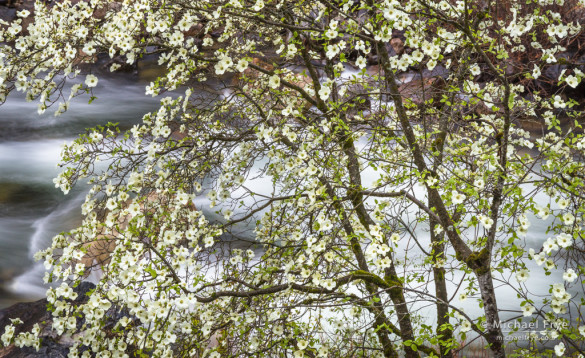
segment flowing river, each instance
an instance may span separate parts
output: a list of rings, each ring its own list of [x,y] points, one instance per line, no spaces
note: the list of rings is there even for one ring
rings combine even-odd
[[[117,74],[115,78],[102,76],[94,92],[97,99],[91,104],[87,104],[88,96],[72,100],[69,111],[58,117],[53,116],[55,108],[51,108],[42,115],[37,114],[37,102],[27,102],[21,94],[12,94],[4,105],[0,106],[0,309],[18,301],[35,299],[44,296],[47,287],[43,283],[44,268],[42,263],[34,263],[33,254],[40,249],[47,247],[54,235],[77,226],[81,220],[80,206],[83,201],[86,189],[83,185],[79,185],[66,196],[54,187],[52,180],[59,172],[58,164],[61,147],[64,143],[72,140],[89,128],[110,122],[119,123],[121,130],[139,122],[143,114],[157,108],[160,99],[144,96],[144,83],[133,76]]]

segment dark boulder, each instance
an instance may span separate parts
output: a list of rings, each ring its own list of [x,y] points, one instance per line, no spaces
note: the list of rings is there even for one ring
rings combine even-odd
[[[19,348],[13,345],[0,349],[0,358],[39,358],[43,357],[52,358],[66,358],[69,351],[69,344],[60,340],[60,339],[51,328],[51,324],[52,318],[51,314],[47,309],[47,299],[43,299],[33,302],[18,303],[5,309],[0,310],[0,335],[4,333],[6,326],[12,324],[11,319],[19,318],[23,323],[15,326],[15,331],[14,336],[22,332],[27,332],[31,330],[36,323],[41,327],[41,345],[38,351],[34,348],[28,347]],[[94,289],[95,285],[89,282],[83,282],[78,286],[74,290],[78,295],[74,302],[80,304],[87,301],[87,293]]]

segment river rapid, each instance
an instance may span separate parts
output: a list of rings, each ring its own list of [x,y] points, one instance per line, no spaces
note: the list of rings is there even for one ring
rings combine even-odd
[[[49,108],[42,116],[37,113],[37,102],[27,102],[20,93],[13,93],[0,108],[0,309],[18,301],[37,299],[44,296],[47,287],[43,283],[44,268],[42,263],[34,263],[33,256],[38,250],[48,247],[54,235],[76,227],[81,221],[81,207],[87,188],[83,185],[79,185],[67,195],[54,187],[52,179],[59,173],[58,163],[60,150],[63,144],[72,140],[89,128],[110,122],[119,123],[120,129],[126,129],[139,122],[143,114],[158,107],[159,99],[144,95],[147,83],[128,73],[114,76],[101,76],[94,93],[96,100],[88,105],[88,95],[73,100],[68,111],[57,118],[53,115],[56,108]]]

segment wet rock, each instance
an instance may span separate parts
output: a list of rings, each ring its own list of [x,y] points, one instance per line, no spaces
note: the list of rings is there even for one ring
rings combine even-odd
[[[203,38],[204,34],[205,34],[204,30],[204,26],[202,23],[198,23],[194,25],[188,30],[183,32],[184,36],[187,37]]]
[[[10,9],[12,9],[10,20],[16,18],[16,11],[24,10],[24,9],[28,10],[33,13],[36,0],[0,0],[0,7]]]
[[[390,40],[390,45],[394,51],[395,54],[398,55],[402,55],[404,52],[404,43],[400,38],[396,37]]]
[[[576,62],[579,64],[581,64],[577,67],[583,72],[585,72],[585,53],[578,58]]]
[[[399,91],[405,102],[409,102],[420,105],[432,98],[435,103],[440,100],[443,90],[445,87],[445,81],[440,77],[415,79],[400,86]]]
[[[427,78],[432,77],[441,77],[441,78],[445,79],[452,73],[448,69],[441,65],[437,65],[431,70],[427,70],[429,69],[425,68],[422,73],[422,76]]]
[[[35,4],[36,0],[0,0],[0,19],[5,21],[10,22],[17,19],[17,12],[23,10],[28,10],[31,15],[27,17],[22,19],[21,25],[23,34],[28,34],[28,28],[34,21],[34,16]],[[50,7],[54,2],[47,0],[42,1]]]
[[[111,11],[118,11],[122,6],[122,4],[115,2],[111,2],[95,10],[93,14],[93,17],[97,19],[101,19],[105,18],[106,14]]]
[[[531,133],[542,134],[543,132],[546,128],[546,126],[543,120],[531,119],[523,119],[525,120],[520,120],[520,127],[525,130]]]
[[[107,320],[104,325],[104,330],[109,331],[113,330],[118,322],[125,317],[129,318],[132,320],[134,319],[127,308],[121,308],[117,306],[112,306],[106,313]]]
[[[2,310],[0,310],[0,322],[1,332],[4,333],[4,327],[11,324],[11,319],[20,318],[23,322],[23,324],[17,325],[15,331],[15,335],[22,332],[29,331],[37,323],[41,323],[50,319],[50,315],[47,311],[47,299],[42,299],[34,302],[18,303],[12,306]]]
[[[259,79],[262,75],[259,71],[254,69],[251,66],[244,70],[242,74],[236,73],[232,80],[232,85],[241,85],[240,81],[245,77],[251,80],[255,80]],[[275,69],[273,65],[258,58],[253,58],[250,65],[259,67],[267,71],[271,71]]]
[[[567,61],[571,58],[571,54],[564,52],[556,55],[558,63],[550,66],[546,67],[543,73],[546,77],[550,78],[553,81],[557,81],[560,75],[563,70],[567,69],[567,65],[561,64]]]
[[[511,58],[510,57],[507,62],[505,70],[505,74],[508,76],[513,76],[511,75],[517,74],[524,70],[526,66]]]
[[[96,288],[95,284],[91,283],[92,282],[82,281],[74,290],[78,295],[74,302],[78,304],[84,303],[88,301],[88,296],[90,292]]]
[[[0,358],[67,358],[69,351],[69,347],[65,347],[56,342],[49,341],[45,344],[42,345],[38,351],[36,349],[28,347],[20,348],[12,345],[4,349],[0,350]]]
[[[0,358],[38,358],[42,357],[51,358],[63,358],[67,357],[72,341],[58,335],[52,330],[51,325],[52,318],[51,314],[47,309],[47,299],[42,299],[34,302],[18,303],[0,311],[0,334],[4,333],[6,326],[12,324],[11,319],[19,318],[23,323],[15,326],[15,336],[20,333],[30,331],[36,323],[41,327],[41,345],[38,351],[36,349],[29,347],[20,348],[13,345],[0,349]],[[80,304],[87,301],[87,293],[94,289],[95,285],[89,282],[83,282],[73,290],[78,294],[73,303]]]
[[[0,1],[0,20],[6,21],[10,21],[16,17],[16,9],[14,8],[10,8],[6,6],[6,3],[2,4]]]
[[[369,76],[380,75],[381,75],[383,70],[380,65],[375,64],[377,65],[370,65],[366,67],[366,72]]]

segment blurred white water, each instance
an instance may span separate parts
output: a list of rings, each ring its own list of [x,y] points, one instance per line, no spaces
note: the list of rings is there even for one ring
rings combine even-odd
[[[74,228],[79,224],[81,219],[79,209],[84,199],[84,193],[77,193],[69,200],[62,203],[49,214],[46,216],[36,220],[32,224],[34,232],[31,236],[29,246],[28,258],[32,261],[35,253],[50,246],[53,236],[65,230]],[[46,289],[42,279],[45,273],[43,262],[32,264],[32,268],[21,275],[15,278],[9,286],[9,289],[20,294],[33,297],[40,297],[44,296]]]
[[[80,207],[86,188],[82,184],[66,196],[54,187],[52,180],[59,172],[58,164],[62,145],[92,127],[110,122],[118,123],[120,128],[128,128],[140,121],[142,115],[157,108],[159,99],[144,96],[144,84],[130,76],[117,74],[115,78],[102,77],[92,94],[98,98],[88,105],[88,95],[73,99],[69,111],[58,117],[52,116],[56,108],[51,108],[41,115],[37,114],[37,102],[28,102],[19,94],[12,94],[0,108],[0,308],[19,300],[28,300],[42,297],[45,293],[47,286],[43,284],[44,264],[32,262],[34,253],[48,246],[55,235],[76,227],[81,219]]]

